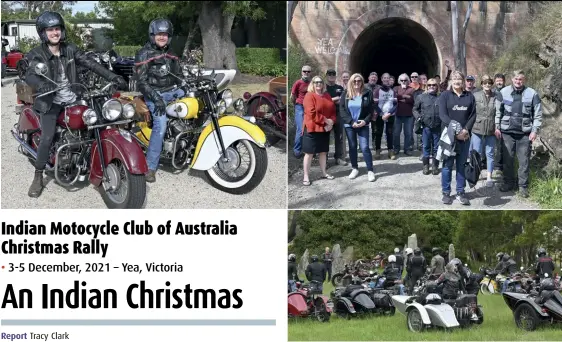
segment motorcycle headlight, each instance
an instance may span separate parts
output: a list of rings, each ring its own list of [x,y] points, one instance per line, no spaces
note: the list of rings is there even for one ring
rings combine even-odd
[[[134,116],[135,112],[135,109],[133,105],[131,104],[127,104],[123,106],[123,110],[122,117],[125,119],[130,119]]]
[[[101,55],[101,60],[106,63],[108,62],[110,58],[109,59],[109,54],[107,53],[105,53]]]
[[[184,77],[185,77],[189,76],[190,72],[190,71],[188,66],[183,66],[182,69],[182,73]]]
[[[105,119],[109,121],[113,121],[117,119],[121,114],[123,110],[123,108],[121,104],[118,100],[112,99],[110,100],[109,100],[103,105],[102,110],[102,114]]]
[[[233,106],[235,110],[235,111],[239,112],[243,112],[244,110],[244,100],[241,98],[240,98],[235,101]]]
[[[227,108],[231,106],[233,102],[233,94],[231,90],[229,89],[224,89],[226,90],[222,91],[221,99],[223,99],[226,103]]]
[[[220,99],[216,104],[217,109],[218,113],[218,115],[221,115],[225,113],[227,108],[226,103],[223,99]]]
[[[199,66],[195,65],[190,67],[190,71],[192,75],[198,75],[199,73]]]
[[[87,125],[94,125],[97,121],[97,115],[95,111],[91,109],[88,109],[84,111],[82,115],[83,122]]]
[[[115,63],[116,61],[116,57],[112,56],[110,59],[112,63]]]

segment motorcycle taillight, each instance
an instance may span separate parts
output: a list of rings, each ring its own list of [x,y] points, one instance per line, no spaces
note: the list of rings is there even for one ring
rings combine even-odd
[[[251,97],[251,93],[247,92],[246,91],[243,95],[243,97],[245,100],[249,100]]]

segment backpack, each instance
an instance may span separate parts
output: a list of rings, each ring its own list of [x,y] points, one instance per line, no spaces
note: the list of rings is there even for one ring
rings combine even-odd
[[[480,177],[481,169],[481,155],[475,150],[471,150],[469,157],[469,162],[466,162],[464,166],[465,172],[465,176],[466,180],[471,188],[472,188],[477,184]]]

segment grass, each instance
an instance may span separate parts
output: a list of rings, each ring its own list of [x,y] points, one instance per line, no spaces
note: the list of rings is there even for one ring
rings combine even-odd
[[[545,325],[532,332],[526,332],[517,328],[514,322],[512,313],[500,295],[478,295],[479,304],[483,306],[484,318],[483,324],[466,329],[457,328],[449,332],[435,329],[418,334],[409,331],[406,325],[406,317],[397,311],[394,316],[386,317],[380,316],[360,318],[345,320],[332,315],[328,323],[322,323],[312,320],[290,320],[288,327],[288,341],[343,341],[347,340],[360,341],[373,340],[412,341],[443,340],[448,341],[471,340],[492,340],[496,341],[505,340],[545,341],[560,340],[561,332],[559,327]],[[324,293],[329,295],[333,288],[332,284],[324,283]]]

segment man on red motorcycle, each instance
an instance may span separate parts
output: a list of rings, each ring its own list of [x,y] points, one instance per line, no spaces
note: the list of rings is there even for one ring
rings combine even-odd
[[[163,144],[163,139],[167,126],[166,105],[175,99],[183,97],[186,93],[181,89],[172,90],[175,85],[182,85],[180,81],[182,75],[178,57],[174,55],[169,50],[173,32],[173,25],[168,19],[156,19],[149,24],[149,40],[142,49],[137,52],[135,59],[135,66],[138,88],[144,97],[145,102],[152,116],[152,131],[146,157],[149,171],[146,177],[146,182],[155,182],[161,152]],[[179,79],[167,73],[163,72],[163,68],[180,78]]]
[[[59,13],[47,11],[39,16],[36,21],[36,29],[42,43],[30,51],[27,56],[30,65],[27,69],[25,82],[38,93],[46,93],[57,89],[57,85],[36,74],[34,66],[41,62],[48,67],[47,76],[58,84],[67,85],[78,82],[77,65],[85,67],[100,75],[109,81],[117,83],[121,88],[125,88],[127,84],[122,77],[114,74],[101,65],[90,59],[74,44],[65,42],[66,32],[64,20]],[[56,129],[56,121],[59,113],[64,109],[65,105],[76,101],[76,96],[68,86],[48,95],[34,99],[33,108],[40,116],[42,132],[35,164],[35,173],[33,181],[29,189],[28,196],[36,198],[41,195],[43,188],[43,173],[48,159],[49,153]]]

